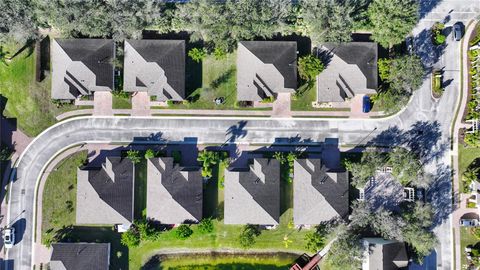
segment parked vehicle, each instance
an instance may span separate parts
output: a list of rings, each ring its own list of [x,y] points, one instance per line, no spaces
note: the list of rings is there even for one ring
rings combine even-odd
[[[363,99],[363,111],[364,113],[368,113],[371,109],[371,101],[369,96],[364,96]]]
[[[5,228],[3,232],[3,235],[4,245],[6,249],[9,249],[13,247],[15,243],[15,229],[12,227],[8,228]]]
[[[460,41],[462,37],[463,33],[462,28],[462,24],[460,23],[455,23],[453,26],[453,39],[457,41]]]

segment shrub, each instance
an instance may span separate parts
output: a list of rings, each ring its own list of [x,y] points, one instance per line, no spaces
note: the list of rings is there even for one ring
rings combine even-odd
[[[126,246],[130,248],[138,246],[140,242],[140,236],[138,232],[134,226],[132,226],[132,227],[121,235],[121,243]]]
[[[320,59],[319,59],[312,55],[308,55],[301,57],[298,61],[298,71],[301,78],[307,81],[311,81],[314,80],[317,75],[324,70],[324,66]]]
[[[6,161],[10,159],[12,152],[12,150],[7,146],[2,144],[1,146],[0,144],[0,161]]]
[[[310,251],[313,252],[318,252],[325,244],[325,237],[317,231],[311,231],[313,232],[308,232],[305,236],[305,242],[306,240],[305,248]]]
[[[377,63],[378,67],[379,77],[380,77],[382,81],[384,81],[388,79],[390,74],[390,68],[392,60],[391,59],[383,58],[381,59],[379,59]]]
[[[438,45],[444,44],[446,40],[446,36],[442,34],[439,34],[435,36],[435,43]]]
[[[139,221],[135,221],[134,225],[136,226],[139,236],[140,240],[142,241],[151,240],[155,240],[157,236],[157,233],[148,220],[143,220]]]
[[[260,235],[260,231],[253,225],[247,224],[249,225],[245,225],[239,237],[239,242],[242,247],[246,249],[249,248],[254,245],[256,241],[255,238]]]
[[[261,102],[262,103],[270,103],[274,102],[274,97],[272,96],[264,98],[263,98]]]
[[[168,107],[170,107],[174,105],[174,102],[171,100],[167,100],[166,103]]]
[[[218,60],[225,59],[227,54],[227,51],[221,48],[217,47],[215,47],[214,52],[213,51],[215,59]]]
[[[198,49],[200,48],[193,48],[188,52],[188,56],[194,61],[198,63],[204,59],[206,57],[207,53],[206,49],[204,48]]]
[[[147,159],[154,158],[155,156],[155,152],[151,149],[147,149],[144,156],[146,160]]]
[[[213,232],[214,228],[214,226],[213,222],[211,218],[205,218],[203,219],[202,219],[198,226],[199,231],[202,233],[209,233]]]
[[[187,225],[183,224],[182,223],[175,231],[175,237],[178,239],[186,239],[192,235],[193,233],[192,229]]]
[[[140,156],[139,152],[140,151],[131,149],[127,151],[127,158],[130,159],[133,164],[139,163],[141,159]]]

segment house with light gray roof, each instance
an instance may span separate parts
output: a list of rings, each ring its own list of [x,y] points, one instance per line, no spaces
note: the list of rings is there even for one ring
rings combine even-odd
[[[165,224],[195,223],[200,221],[202,217],[203,197],[203,181],[199,167],[190,168],[188,167],[183,167],[175,163],[173,157],[163,157],[161,158],[152,158],[147,160],[147,198],[146,213],[147,217]]]
[[[279,93],[292,93],[296,91],[297,87],[297,46],[296,42],[290,41],[242,41],[238,43],[237,56],[237,100],[242,101],[260,101],[265,98],[272,97]]]
[[[53,270],[108,270],[110,265],[110,243],[52,243],[52,251],[48,269]]]
[[[159,101],[168,101],[166,100],[180,101],[185,99],[185,40],[125,40],[124,57],[124,91],[129,92],[147,92],[149,96],[153,97]]]
[[[346,170],[342,172],[329,170],[320,158],[309,158],[305,159],[298,159],[294,161],[293,200],[293,217],[295,225],[316,225],[337,218],[343,218],[347,216],[349,211],[349,184]]]
[[[376,94],[378,86],[378,72],[377,68],[378,52],[378,44],[371,42],[351,42],[349,43],[322,43],[316,50],[316,54],[324,62],[325,68],[317,77],[317,103],[343,102],[354,97],[355,95],[368,94]]]
[[[114,157],[107,157],[101,168],[77,169],[77,191],[76,224],[119,224],[128,226],[133,222],[134,200],[134,165],[128,158]]]
[[[362,265],[362,270],[388,270],[407,269],[408,265],[408,257],[405,243],[400,241],[392,240],[387,240],[380,238],[364,238],[362,242],[364,247],[364,257]]]
[[[54,39],[51,46],[51,56],[52,76],[51,95],[52,99],[67,100],[73,100],[80,96],[86,96],[91,95],[96,91],[112,91],[114,84],[114,69],[113,60],[115,57],[115,48],[113,40],[105,39]]]
[[[280,214],[280,165],[279,160],[262,158],[255,158],[248,168],[245,168],[225,170],[224,191],[224,224],[244,224],[267,225],[278,225]]]

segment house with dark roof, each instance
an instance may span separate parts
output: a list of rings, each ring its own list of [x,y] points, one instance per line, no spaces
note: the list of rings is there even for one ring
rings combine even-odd
[[[120,224],[129,226],[133,221],[134,199],[134,165],[128,158],[114,157],[107,157],[101,168],[89,169],[77,169],[77,196],[76,219],[76,224]]]
[[[159,101],[168,101],[166,100],[180,101],[185,99],[185,40],[126,40],[124,54],[124,91],[129,92],[147,92],[149,96],[153,97]]]
[[[237,56],[237,100],[242,101],[260,101],[265,98],[274,96],[279,93],[292,93],[296,91],[297,87],[297,46],[296,42],[290,41],[242,41],[238,43]]]
[[[317,76],[317,103],[343,102],[354,97],[355,95],[366,94],[376,94],[378,86],[378,72],[377,68],[378,52],[378,44],[371,42],[353,42],[349,43],[325,43],[316,48],[317,56],[322,59],[325,65],[325,69]]]
[[[161,158],[152,158],[147,161],[147,217],[165,224],[195,223],[200,221],[202,217],[203,197],[203,181],[199,167],[194,168],[182,167],[178,164],[175,165],[173,157],[163,157]]]
[[[349,185],[346,171],[341,172],[329,170],[322,162],[320,158],[310,158],[306,159],[298,159],[294,161],[294,177],[293,184],[294,188],[293,201],[293,216],[295,225],[314,225],[337,218],[343,218],[348,215],[349,207]]]
[[[364,259],[362,265],[362,270],[390,270],[405,269],[408,265],[408,257],[405,243],[394,240],[387,240],[380,238],[363,238],[364,254]]]
[[[113,60],[115,57],[115,48],[113,40],[105,39],[56,39],[52,41],[51,50],[52,79],[51,94],[52,99],[67,100],[73,100],[80,96],[90,95],[97,91],[112,91],[114,84],[114,69]]]
[[[225,170],[224,191],[224,224],[245,224],[268,225],[278,225],[280,214],[280,163],[276,159],[255,158],[249,168],[245,169]]]
[[[52,251],[48,269],[55,270],[109,270],[110,250],[110,243],[54,243],[52,246]]]

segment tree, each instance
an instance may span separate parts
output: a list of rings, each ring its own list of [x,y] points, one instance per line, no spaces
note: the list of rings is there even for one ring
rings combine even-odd
[[[390,65],[389,74],[387,81],[389,82],[391,88],[395,90],[400,92],[404,91],[408,93],[411,93],[416,90],[422,85],[425,74],[425,70],[420,58],[415,55],[406,55],[392,60]]]
[[[308,36],[312,39],[312,43],[329,42],[347,42],[351,40],[351,35],[353,24],[353,20],[351,15],[355,10],[351,1],[329,0],[302,0],[300,3],[300,18],[297,23],[297,27],[301,33]]]
[[[157,233],[150,222],[147,220],[142,220],[140,221],[135,221],[134,224],[138,232],[140,240],[143,241],[149,240],[153,240],[156,238],[157,234]]]
[[[392,167],[392,174],[398,182],[405,186],[411,183],[413,179],[417,179],[423,175],[423,168],[418,157],[412,152],[402,147],[398,147],[393,151],[389,155],[389,163]],[[414,183],[419,184],[418,181],[414,181]]]
[[[205,48],[200,49],[198,48],[191,48],[193,49],[189,50],[188,55],[192,60],[198,63],[200,62],[206,57],[207,53],[207,52]]]
[[[175,231],[175,235],[177,239],[186,239],[192,235],[193,234],[193,230],[187,225],[183,224],[179,226],[178,226]]]
[[[44,25],[53,27],[61,32],[64,36],[79,37],[77,36],[100,37],[108,37],[112,32],[112,23],[113,17],[111,5],[109,5],[110,1],[91,0],[77,1],[49,0],[38,0],[38,14],[40,22]]]
[[[127,151],[127,158],[130,159],[133,164],[139,163],[141,159],[140,155],[138,150],[135,150],[131,149]]]
[[[0,9],[2,12],[2,16],[0,16],[0,40],[11,39],[22,44],[28,41],[28,40],[36,38],[37,34],[37,22],[35,18],[35,8],[34,1],[24,0],[2,0],[0,3]]]
[[[380,58],[377,63],[379,76],[380,77],[382,81],[386,81],[390,76],[391,61],[393,60],[386,58]]]
[[[201,40],[214,43],[217,48],[227,49],[231,44],[231,39],[229,36],[229,19],[226,14],[225,9],[225,5],[214,0],[193,0],[183,4],[177,4],[176,7],[175,13],[172,20],[172,28],[176,31],[186,31],[191,33],[190,41],[195,42]]]
[[[434,233],[425,228],[420,227],[415,224],[403,228],[404,239],[413,250],[414,254],[415,254],[414,259],[419,263],[421,263],[424,257],[430,254],[438,243],[438,241]]]
[[[147,149],[144,156],[145,159],[150,159],[155,157],[155,154],[154,150],[151,149]]]
[[[310,251],[313,252],[317,252],[322,248],[324,247],[325,243],[325,235],[321,234],[322,233],[317,230],[309,232],[305,235],[305,242],[306,240],[305,248]]]
[[[135,226],[133,226],[121,235],[121,243],[126,246],[130,248],[137,246],[140,244],[140,236]]]
[[[203,151],[199,153],[197,160],[202,163],[202,175],[203,177],[208,178],[212,177],[213,166],[217,164],[218,163],[220,158],[218,153],[216,152],[204,150]]]
[[[246,249],[252,247],[255,243],[256,242],[255,238],[259,235],[260,235],[260,231],[253,225],[248,224],[243,227],[241,234],[239,236],[239,242],[242,247]]]
[[[213,222],[211,218],[203,218],[198,225],[198,228],[200,232],[205,233],[209,233],[213,232],[214,228],[214,226]]]
[[[360,241],[359,236],[348,231],[337,236],[337,240],[332,244],[330,249],[326,257],[328,264],[332,266],[332,269],[352,270],[361,269],[363,252],[363,248]]]
[[[358,188],[363,188],[370,178],[375,175],[377,169],[385,165],[386,161],[386,154],[382,153],[374,152],[363,152],[360,162],[345,161],[345,166],[347,170],[351,173],[353,177],[352,181],[352,185]]]
[[[315,79],[318,74],[324,70],[324,66],[320,59],[312,55],[307,55],[300,58],[298,62],[298,71],[301,78],[306,81],[311,81]]]
[[[380,44],[384,47],[391,47],[402,42],[407,35],[411,31],[418,21],[419,2],[415,0],[374,0],[368,7],[368,16],[373,28],[372,39]]]
[[[403,91],[398,91],[391,88],[387,88],[387,89],[378,93],[372,97],[372,100],[375,105],[383,109],[384,113],[389,114],[393,113],[398,111],[406,105],[409,99],[409,94]]]

